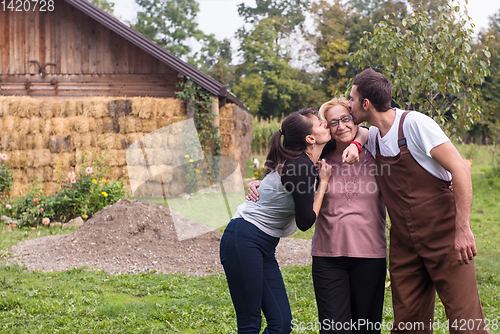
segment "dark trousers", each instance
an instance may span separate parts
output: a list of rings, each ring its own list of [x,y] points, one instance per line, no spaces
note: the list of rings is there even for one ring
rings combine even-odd
[[[292,315],[286,291],[279,267],[275,257],[275,250],[280,238],[272,237],[258,229],[257,227],[243,219],[232,219],[224,232],[220,245],[220,257],[226,276],[231,296],[236,312],[238,329],[238,333],[249,333],[256,334],[260,333],[261,323],[261,311],[263,312],[267,322],[267,327],[262,334],[281,333],[290,333],[292,329]]]
[[[313,256],[312,271],[313,280],[318,310],[319,321],[321,326],[320,333],[380,333],[380,324],[382,320],[386,271],[386,258],[319,257]]]

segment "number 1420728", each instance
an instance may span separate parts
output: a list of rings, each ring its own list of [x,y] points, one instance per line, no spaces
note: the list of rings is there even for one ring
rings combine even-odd
[[[44,12],[49,11],[51,12],[55,10],[54,0],[0,0],[0,10],[4,11],[19,12],[37,11]]]

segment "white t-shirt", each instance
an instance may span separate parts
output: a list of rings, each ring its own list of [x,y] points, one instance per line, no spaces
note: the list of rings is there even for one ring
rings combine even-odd
[[[444,143],[450,140],[435,121],[431,118],[419,112],[413,111],[406,116],[403,126],[403,133],[406,140],[409,151],[418,164],[432,175],[440,179],[447,181],[451,181],[451,174],[447,171],[433,159],[430,154],[431,149]],[[370,153],[375,157],[376,151],[376,138],[378,137],[380,153],[382,156],[391,157],[395,156],[400,152],[398,144],[398,133],[400,120],[404,111],[396,108],[396,117],[389,131],[385,136],[381,138],[379,129],[374,126],[370,127],[368,141],[365,146]]]

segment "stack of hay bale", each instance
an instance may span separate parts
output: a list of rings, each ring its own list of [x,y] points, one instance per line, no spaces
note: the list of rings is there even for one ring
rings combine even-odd
[[[27,184],[39,178],[47,192],[52,194],[56,189],[56,181],[60,172],[65,176],[71,165],[78,168],[85,153],[89,154],[107,149],[105,164],[111,167],[109,179],[117,179],[125,174],[127,182],[126,151],[130,144],[149,133],[166,126],[186,119],[185,107],[180,100],[171,98],[167,99],[138,97],[134,98],[92,97],[81,99],[58,100],[50,99],[36,99],[28,97],[20,97],[0,96],[0,144],[5,143],[1,150],[8,155],[10,164],[14,171],[15,185],[12,196],[21,196]]]

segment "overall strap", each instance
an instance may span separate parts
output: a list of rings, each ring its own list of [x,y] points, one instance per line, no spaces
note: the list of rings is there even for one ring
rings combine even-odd
[[[403,129],[403,125],[405,118],[410,111],[405,111],[402,115],[400,120],[398,132],[398,145],[399,147],[404,146],[406,146],[406,139],[404,136]]]

